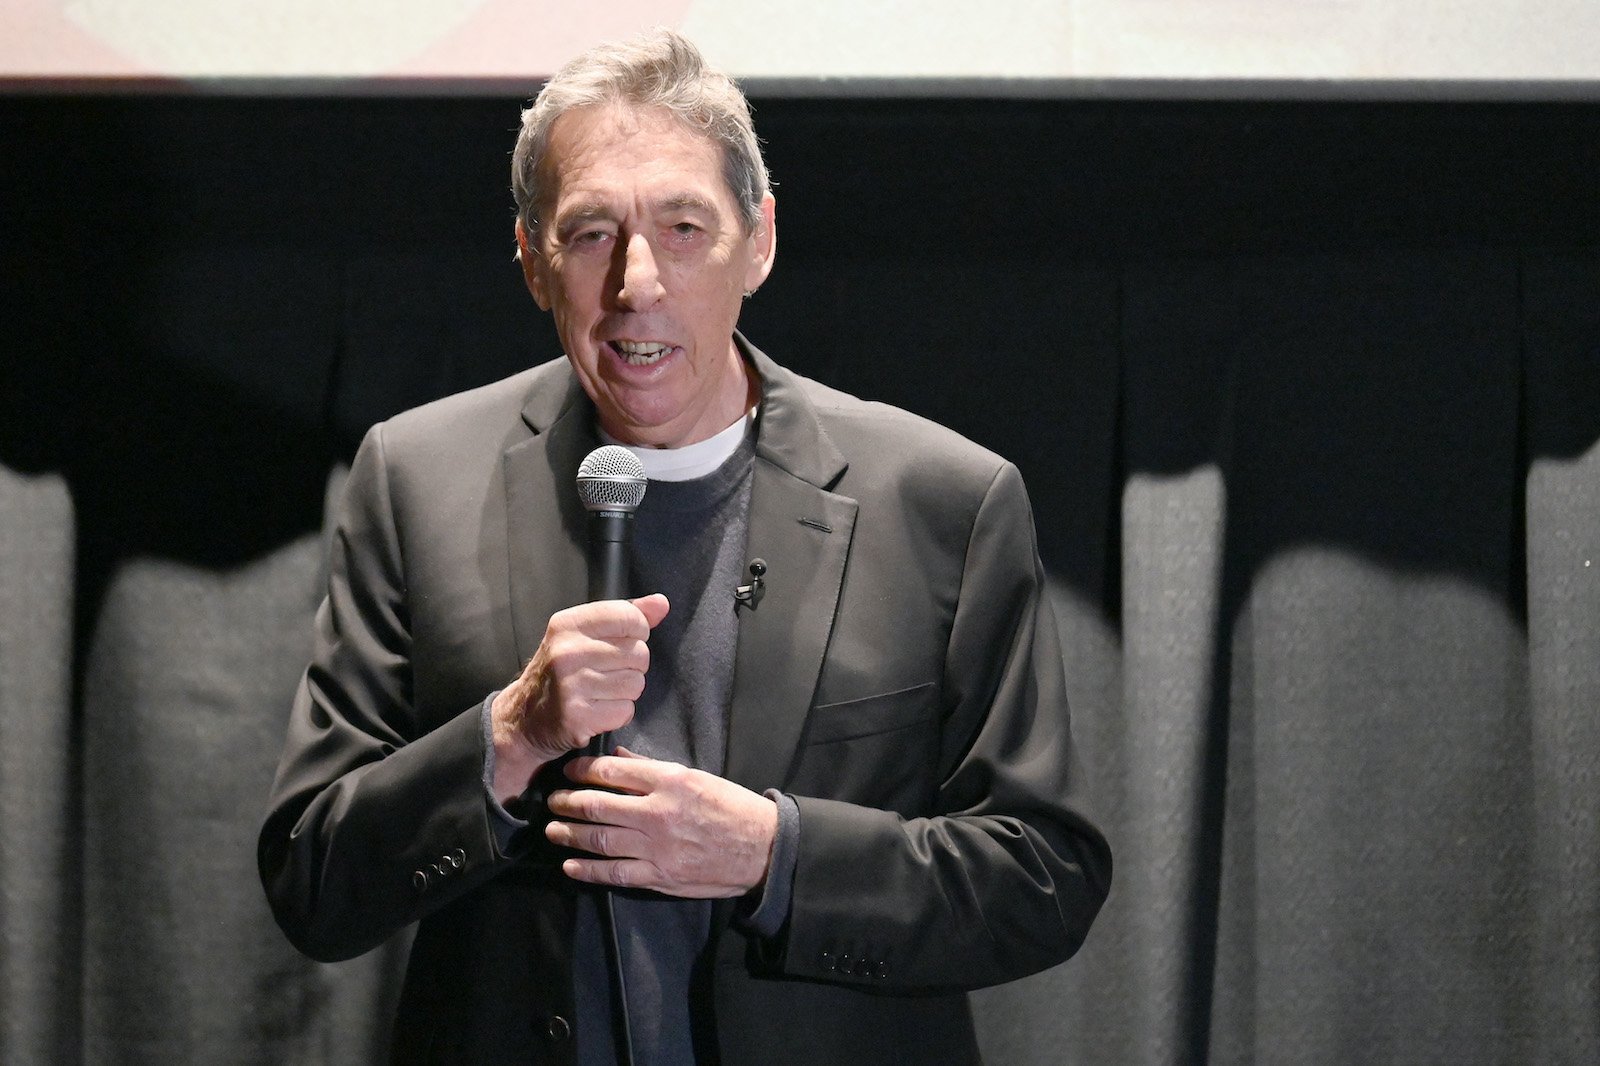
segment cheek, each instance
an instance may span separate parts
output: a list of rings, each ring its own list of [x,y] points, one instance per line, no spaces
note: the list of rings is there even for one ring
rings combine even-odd
[[[559,324],[580,324],[592,321],[599,317],[600,309],[599,291],[597,286],[587,284],[581,279],[563,275],[548,292],[552,312]]]

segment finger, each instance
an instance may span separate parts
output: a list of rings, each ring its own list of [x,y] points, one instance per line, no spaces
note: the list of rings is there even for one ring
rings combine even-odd
[[[670,609],[670,603],[665,595],[659,593],[634,599],[630,603],[640,611],[647,621],[650,629],[654,629],[666,616]]]
[[[646,640],[652,627],[644,610],[632,602],[625,600],[605,600],[582,604],[567,609],[567,620],[576,629],[592,638],[612,642],[629,638],[637,640]],[[665,597],[659,597],[664,603]]]
[[[628,677],[642,689],[650,661],[648,646],[642,641],[631,638],[623,638],[622,643],[616,644],[609,642],[585,639],[560,650],[551,657],[552,672],[561,683],[570,684],[609,675],[620,675]]]
[[[556,845],[588,852],[596,856],[619,859],[648,857],[649,839],[635,830],[619,826],[553,821],[546,824],[545,832],[548,840]]]
[[[662,884],[658,872],[652,863],[637,859],[597,859],[569,858],[562,863],[563,873],[576,881],[621,888],[656,888]]]
[[[629,752],[625,755],[580,757],[569,762],[565,768],[565,775],[574,782],[639,795],[655,791],[675,776],[687,771],[681,764],[656,760]]]
[[[547,798],[548,809],[559,818],[579,820],[583,822],[637,828],[644,820],[639,809],[640,797],[584,787],[584,789],[563,789],[552,792]]]
[[[583,702],[575,711],[578,720],[577,731],[589,734],[584,739],[585,743],[595,735],[612,732],[628,724],[634,716],[636,705],[632,700],[606,700],[594,699]]]
[[[592,702],[623,701],[636,701],[645,688],[645,677],[641,671],[624,669],[610,670],[583,668],[570,675],[561,678],[560,683],[563,700],[580,700]]]

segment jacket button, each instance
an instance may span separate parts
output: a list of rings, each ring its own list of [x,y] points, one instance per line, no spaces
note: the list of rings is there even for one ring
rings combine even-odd
[[[835,971],[837,966],[832,953],[828,951],[823,951],[820,957],[822,965],[831,971]]]
[[[885,962],[879,962],[874,971],[873,976],[881,979],[889,976],[889,968]]]
[[[567,1020],[559,1015],[551,1015],[547,1021],[546,1028],[546,1034],[552,1041],[563,1042],[571,1036],[571,1027]]]
[[[412,880],[413,888],[419,893],[427,891],[429,883],[429,878],[428,873],[424,870],[420,869],[414,872]]]

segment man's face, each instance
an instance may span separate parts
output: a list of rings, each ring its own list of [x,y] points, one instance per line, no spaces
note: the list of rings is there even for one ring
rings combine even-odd
[[[751,401],[750,383],[731,337],[745,291],[755,289],[769,273],[775,248],[773,200],[763,204],[763,224],[748,235],[723,176],[720,148],[661,109],[602,105],[566,112],[552,126],[546,166],[548,195],[536,237],[517,229],[526,281],[540,307],[551,312],[566,353],[586,392],[597,406],[602,427],[615,438],[636,445],[676,447],[708,438],[737,420]]]

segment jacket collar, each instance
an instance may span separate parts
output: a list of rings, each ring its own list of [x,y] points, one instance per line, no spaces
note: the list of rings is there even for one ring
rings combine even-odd
[[[793,476],[822,489],[834,485],[849,466],[846,459],[823,430],[814,405],[797,375],[780,366],[736,331],[733,340],[761,383],[757,439],[757,454]],[[594,438],[595,408],[565,358],[544,364],[533,371],[531,392],[521,414],[525,423],[537,436],[558,430]]]

